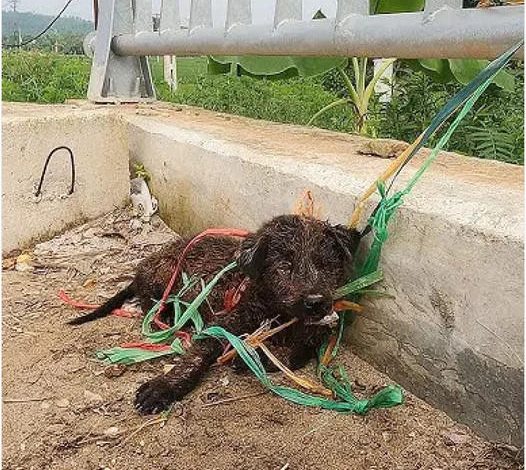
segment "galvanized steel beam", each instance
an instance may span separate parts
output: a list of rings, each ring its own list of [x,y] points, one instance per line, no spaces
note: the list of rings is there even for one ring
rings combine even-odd
[[[524,23],[524,7],[518,6],[472,9],[456,9],[446,5],[434,10],[427,9],[423,12],[395,14],[371,15],[352,13],[340,17],[338,22],[334,19],[323,19],[312,21],[280,21],[278,25],[257,25],[237,24],[226,30],[222,27],[204,27],[211,24],[207,13],[203,21],[191,23],[190,33],[184,30],[162,33],[125,34],[113,37],[112,51],[121,56],[168,55],[188,56],[197,55],[244,55],[353,56],[413,58],[465,58],[490,59],[496,57],[523,37]],[[198,4],[207,10],[209,0],[194,0],[191,5]],[[349,2],[344,1],[340,6],[339,15],[343,15],[342,6]]]

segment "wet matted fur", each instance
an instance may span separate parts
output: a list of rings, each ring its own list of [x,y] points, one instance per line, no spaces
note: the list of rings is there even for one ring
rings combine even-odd
[[[327,327],[313,324],[332,312],[332,293],[352,276],[353,257],[360,239],[359,233],[340,225],[332,225],[314,218],[292,215],[283,215],[274,218],[243,240],[227,237],[211,237],[201,240],[186,255],[183,266],[184,272],[209,282],[215,274],[233,260],[237,260],[239,269],[230,270],[221,278],[201,308],[201,313],[207,325],[218,325],[237,335],[254,332],[263,321],[276,318],[281,324],[295,317],[299,321],[268,340],[269,348],[285,365],[294,370],[302,367],[313,357],[328,331]],[[184,355],[173,357],[174,366],[168,374],[158,376],[139,387],[136,396],[136,406],[143,414],[161,411],[193,389],[223,350],[220,341],[210,338],[193,342]],[[71,324],[79,324],[108,315],[114,309],[120,307],[127,298],[138,296],[144,313],[152,307],[155,299],[160,299],[169,281],[178,257],[190,239],[174,241],[140,263],[132,283],[92,313],[74,320]],[[248,280],[239,302],[230,312],[222,314],[225,292],[239,286],[244,279]],[[201,289],[197,286],[186,293],[182,300],[191,301]],[[173,292],[177,293],[181,287],[181,281],[174,286]],[[170,319],[165,314],[164,321],[169,323]],[[242,364],[237,360],[237,366],[242,368]]]

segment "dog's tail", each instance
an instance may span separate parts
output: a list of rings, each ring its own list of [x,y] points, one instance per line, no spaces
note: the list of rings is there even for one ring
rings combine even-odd
[[[120,308],[125,301],[131,298],[135,295],[136,291],[134,281],[131,284],[108,300],[102,305],[95,310],[87,314],[69,321],[68,324],[73,325],[80,325],[110,315],[113,310]]]

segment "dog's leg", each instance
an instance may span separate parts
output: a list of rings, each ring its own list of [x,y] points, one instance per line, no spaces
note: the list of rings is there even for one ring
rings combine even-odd
[[[212,338],[195,341],[185,354],[175,357],[173,361],[174,367],[166,374],[157,377],[140,386],[136,393],[135,406],[141,413],[148,414],[159,412],[166,409],[175,401],[180,400],[196,386],[212,364],[220,355],[223,349],[220,342]],[[215,322],[216,325],[221,326],[233,333],[238,335],[255,329],[259,326],[260,320],[256,319],[254,315],[249,316],[239,312],[234,312]]]
[[[215,339],[204,339],[193,344],[184,355],[176,356],[173,361],[173,367],[167,374],[161,375],[141,385],[137,391],[135,401],[136,408],[143,414],[149,414],[159,412],[168,408],[172,403],[181,399],[197,385],[208,369],[221,352],[221,344]]]

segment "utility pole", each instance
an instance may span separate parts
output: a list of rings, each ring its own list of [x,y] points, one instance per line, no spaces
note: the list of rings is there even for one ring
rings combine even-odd
[[[15,17],[14,29],[17,31],[15,32],[17,44],[20,45],[22,42],[22,40],[20,28],[17,22],[16,18]],[[13,13],[17,13],[17,9],[20,0],[8,0],[7,3],[10,7]]]

